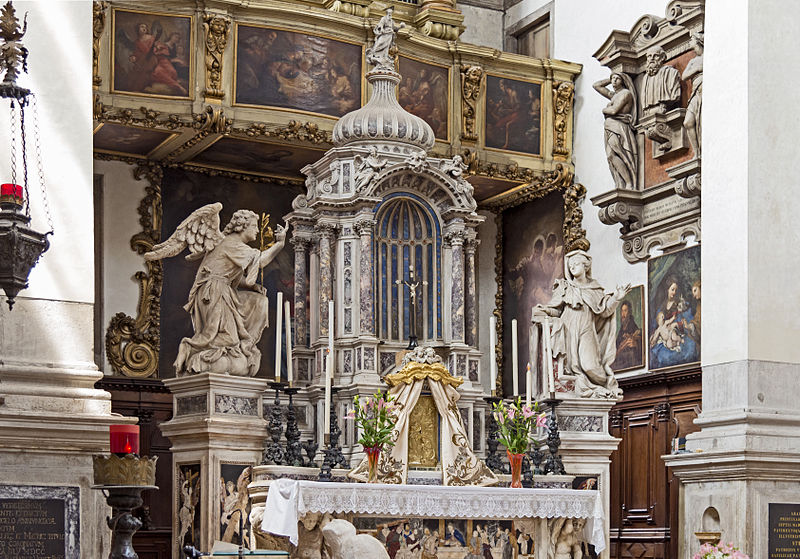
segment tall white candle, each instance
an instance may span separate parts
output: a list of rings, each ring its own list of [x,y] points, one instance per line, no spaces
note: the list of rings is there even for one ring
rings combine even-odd
[[[275,382],[281,382],[281,372],[282,328],[282,326],[283,292],[278,291],[277,295],[276,316],[276,331],[275,354]]]
[[[545,360],[546,370],[548,375],[549,389],[551,396],[555,394],[555,383],[553,365],[553,356],[551,334],[550,322],[548,318],[545,318],[544,323],[545,356]]]
[[[493,315],[490,316],[490,339],[491,343],[490,364],[490,389],[494,394],[496,383],[497,374],[496,351],[497,338],[496,325],[496,317]]]
[[[325,383],[325,400],[324,423],[324,435],[329,435],[330,431],[331,390],[333,374],[334,348],[333,346],[334,332],[334,302],[331,300],[328,307],[328,337],[327,360]]]
[[[518,326],[517,319],[513,319],[511,325],[512,347],[512,367],[513,389],[513,396],[515,397],[519,394],[518,363]]]
[[[525,404],[530,406],[532,397],[532,382],[531,365],[528,361],[526,372],[526,393]]]
[[[290,386],[292,385],[293,379],[293,367],[292,344],[291,312],[291,306],[289,301],[284,302],[284,313],[286,336],[286,348],[287,370],[287,379]]]

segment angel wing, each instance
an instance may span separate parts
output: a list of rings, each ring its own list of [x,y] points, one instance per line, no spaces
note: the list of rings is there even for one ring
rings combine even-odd
[[[219,213],[222,208],[222,203],[213,203],[199,208],[182,221],[173,234],[165,241],[154,246],[152,250],[144,254],[145,261],[158,260],[177,255],[188,246],[190,254],[185,258],[190,261],[200,258],[207,252],[211,251],[225,236],[219,231],[220,221]]]

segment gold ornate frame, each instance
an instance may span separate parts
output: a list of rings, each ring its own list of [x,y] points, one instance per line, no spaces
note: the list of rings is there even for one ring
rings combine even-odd
[[[483,78],[483,113],[484,117],[483,126],[483,148],[484,150],[510,154],[516,154],[541,159],[545,159],[544,148],[544,120],[545,116],[544,109],[545,104],[546,84],[544,81],[527,79],[508,75],[503,75],[492,72],[485,72]],[[490,147],[486,145],[486,132],[489,96],[486,90],[488,87],[488,78],[491,77],[501,79],[539,85],[540,89],[539,136],[539,153],[535,154],[512,150],[506,150],[498,148]]]
[[[583,185],[573,182],[574,174],[559,164],[555,171],[546,174],[509,192],[491,198],[483,203],[481,207],[495,213],[495,219],[497,230],[495,245],[495,276],[497,287],[494,314],[497,324],[498,339],[495,349],[495,357],[498,372],[495,387],[498,394],[502,394],[503,364],[503,233],[503,212],[508,209],[530,201],[542,198],[553,192],[561,192],[564,202],[564,218],[562,226],[565,253],[577,249],[588,250],[590,245],[586,237],[586,232],[582,227],[583,212],[580,206],[586,194],[586,189]]]

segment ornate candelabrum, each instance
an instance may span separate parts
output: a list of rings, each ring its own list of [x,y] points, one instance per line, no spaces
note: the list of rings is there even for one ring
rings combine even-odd
[[[295,409],[293,405],[293,395],[299,391],[299,388],[289,386],[283,390],[289,397],[287,412],[287,421],[285,433],[286,443],[285,464],[292,466],[302,466],[304,462],[302,454],[302,446],[300,442],[300,432],[297,425]]]
[[[324,434],[324,447],[322,451],[324,456],[318,479],[321,481],[331,481],[332,477],[332,469],[338,466],[345,468],[349,467],[338,441],[341,435],[341,431],[336,413],[336,406],[332,404],[330,411],[330,434]],[[335,402],[335,396],[342,388],[331,386],[332,402]]]
[[[20,71],[27,72],[27,50],[20,41],[27,31],[27,21],[20,27],[13,5],[8,1],[0,13],[0,39],[4,42],[0,47],[0,72],[5,72],[5,76],[0,85],[0,97],[10,101],[10,141],[7,146],[10,156],[11,182],[0,185],[0,256],[0,287],[6,292],[8,307],[12,309],[16,295],[28,286],[28,276],[40,257],[50,246],[46,236],[53,233],[53,226],[47,203],[41,157],[35,94],[15,83]],[[30,124],[26,122],[26,109],[32,100],[33,113],[33,143],[36,159],[36,171],[50,230],[48,233],[39,233],[29,227],[31,219],[28,174],[28,150],[30,146]],[[20,158],[22,165],[22,174],[17,174],[17,162]]]
[[[282,465],[286,464],[286,453],[280,441],[283,430],[283,420],[280,402],[280,394],[283,384],[276,382],[270,382],[269,387],[275,390],[275,399],[271,410],[269,424],[270,440],[266,440],[266,449],[263,456],[262,464],[278,465]]]
[[[93,456],[94,483],[93,488],[104,491],[108,505],[112,507],[112,516],[106,520],[112,532],[111,551],[107,559],[139,559],[133,547],[132,538],[135,533],[142,525],[141,521],[133,515],[132,511],[142,505],[141,492],[148,489],[159,489],[155,485],[155,472],[157,457],[142,457],[132,454],[121,455],[111,454],[110,456],[100,455]]]
[[[495,405],[501,401],[501,398],[494,396],[490,396],[482,398],[489,404],[489,416],[487,422],[487,455],[485,463],[492,471],[499,473],[504,473],[504,467],[501,458],[497,453],[497,449],[499,445],[498,434],[498,426],[492,411]]]
[[[558,427],[556,412],[556,407],[560,404],[560,400],[553,398],[544,400],[544,403],[550,406],[550,413],[547,422],[548,433],[547,440],[547,444],[549,451],[545,464],[544,473],[552,473],[558,475],[563,475],[566,473],[560,456],[558,452],[561,442]]]

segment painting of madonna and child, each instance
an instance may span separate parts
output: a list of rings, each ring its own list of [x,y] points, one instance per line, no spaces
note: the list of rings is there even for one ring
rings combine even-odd
[[[113,91],[163,97],[190,98],[192,18],[188,16],[174,16],[156,13],[115,10],[113,17],[114,40],[113,49]]]
[[[701,320],[700,247],[696,246],[678,252],[651,259],[648,263],[648,331],[649,367],[651,371],[692,364],[700,361]]]
[[[361,45],[315,36],[269,28],[239,25],[237,29],[236,43],[235,104],[278,107],[339,117],[361,105],[361,71],[362,49]]]
[[[409,518],[405,519],[389,518],[361,518],[353,520],[359,532],[373,535],[385,545],[390,559],[521,559],[534,557],[533,522],[502,520],[431,519]]]

